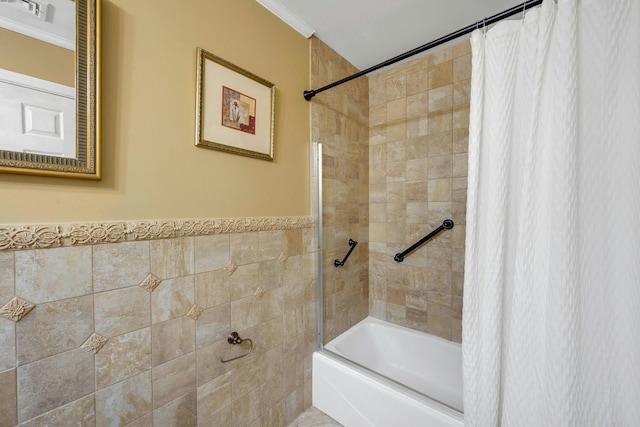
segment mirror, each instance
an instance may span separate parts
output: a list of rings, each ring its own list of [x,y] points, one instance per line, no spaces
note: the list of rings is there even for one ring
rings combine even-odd
[[[100,154],[100,0],[0,0],[0,64],[0,172],[97,180],[101,179]]]

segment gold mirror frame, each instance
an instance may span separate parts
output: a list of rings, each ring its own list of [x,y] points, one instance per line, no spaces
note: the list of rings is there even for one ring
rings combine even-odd
[[[76,78],[76,158],[68,158],[11,151],[0,150],[0,172],[57,177],[97,180],[101,179],[100,111],[100,0],[76,0],[76,64],[75,68]]]

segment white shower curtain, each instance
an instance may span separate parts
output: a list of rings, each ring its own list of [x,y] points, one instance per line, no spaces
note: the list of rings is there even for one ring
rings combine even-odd
[[[640,0],[547,0],[539,7],[527,12],[524,20],[502,22],[485,33],[477,30],[472,36],[473,61],[469,149],[469,173],[463,326],[463,355],[465,426],[500,426],[640,426]]]

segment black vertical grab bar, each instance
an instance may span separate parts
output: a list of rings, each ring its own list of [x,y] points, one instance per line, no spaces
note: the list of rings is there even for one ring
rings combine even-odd
[[[454,223],[451,219],[447,219],[443,221],[442,225],[437,228],[424,237],[401,253],[397,253],[394,257],[395,262],[403,262],[405,256],[442,231],[446,229],[450,229],[454,227]]]
[[[351,239],[349,239],[348,243],[350,247],[349,251],[348,252],[342,261],[341,261],[337,259],[333,262],[335,267],[343,266],[355,247],[358,243],[358,242]]]

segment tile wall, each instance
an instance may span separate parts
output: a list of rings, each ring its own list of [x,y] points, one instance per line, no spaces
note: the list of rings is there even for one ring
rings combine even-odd
[[[466,41],[406,63],[394,66],[369,77],[369,138],[370,294],[370,315],[456,341],[461,341],[461,327],[467,175],[468,125],[471,67],[470,43]],[[452,218],[456,224],[452,230],[445,231],[398,263],[393,260],[394,254],[401,252],[440,225],[446,218]]]
[[[368,149],[368,112],[369,98],[367,77],[362,77],[317,95],[311,100],[312,124],[312,140],[323,144],[323,243],[324,343],[329,341],[368,315],[369,278],[368,265],[369,231],[368,176],[369,172]],[[311,86],[316,89],[359,71],[317,38],[311,37]],[[342,260],[349,250],[349,238],[359,242],[344,266],[335,268],[334,259]]]
[[[312,227],[44,249],[0,252],[0,426],[71,425],[154,425],[269,426],[286,425],[311,404],[311,355],[315,347],[315,244]],[[325,343],[369,314],[460,342],[466,198],[466,178],[470,69],[470,47],[466,42],[318,94],[312,102],[312,139],[323,143],[324,338]],[[358,71],[319,40],[311,38],[311,87],[316,88]],[[398,264],[392,257],[439,225],[447,217],[457,224]],[[232,357],[246,348],[228,345],[226,337],[233,329],[255,343],[251,355],[223,365],[219,357]],[[349,237],[360,242],[344,267],[334,268],[333,259],[342,259],[348,250]]]
[[[45,249],[0,251],[0,415],[0,426],[74,426],[286,426],[311,404],[311,355],[315,347],[315,244],[312,228],[226,234]],[[248,341],[236,347],[228,344],[226,338],[232,330],[254,342],[251,355],[223,365],[219,357],[229,358],[247,350]]]

